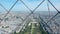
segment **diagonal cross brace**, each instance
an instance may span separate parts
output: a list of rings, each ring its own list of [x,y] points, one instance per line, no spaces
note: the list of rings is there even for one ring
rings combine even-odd
[[[44,19],[40,17],[40,14],[39,17],[41,20],[44,28],[47,30],[46,28],[47,26],[50,30],[51,31],[53,32],[49,25],[43,20]]]
[[[34,11],[46,0],[44,0],[40,3],[39,4],[34,10],[29,9],[27,5],[21,0],[20,0],[26,7],[27,8],[32,12],[28,15],[26,17],[24,20],[25,21],[30,15],[34,13]]]
[[[26,17],[22,23],[32,14],[33,14],[34,11],[46,0],[44,0],[32,11],[31,9],[31,13]],[[22,24],[22,26],[20,30],[20,32],[23,28],[23,26],[27,23],[23,23],[25,24]],[[27,6],[24,2],[23,4],[26,6]],[[19,27],[15,28],[15,32],[16,30],[16,29]],[[20,26],[20,25],[21,24],[17,25]],[[21,1],[23,0],[19,0]]]
[[[9,10],[9,12],[1,3],[0,6],[4,9],[6,9],[4,10],[8,12],[4,15],[4,16],[2,20],[1,19],[0,24],[10,12],[15,5],[18,1],[18,0],[12,5],[12,6]],[[21,21],[22,20],[24,19],[20,17]]]

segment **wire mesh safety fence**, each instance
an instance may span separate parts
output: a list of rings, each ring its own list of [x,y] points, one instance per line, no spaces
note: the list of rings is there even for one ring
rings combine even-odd
[[[45,0],[41,0],[43,1],[38,4],[40,5],[36,5],[38,6],[32,10],[28,7],[30,6],[28,6],[21,0],[16,0],[16,2],[12,5],[10,9],[8,11],[1,3],[0,6],[6,11],[8,12],[4,15],[4,16],[0,22],[1,24],[3,20],[4,22],[5,17],[7,17],[10,12],[14,7],[18,1],[22,1],[21,2],[31,13],[27,15],[25,19],[24,20],[21,16],[20,19],[21,19],[23,24],[22,23],[22,27],[20,27],[20,32],[22,30],[26,23],[27,22],[25,22],[30,15],[34,14],[34,13],[40,6]],[[53,30],[51,28],[47,23],[48,23],[52,20],[59,14],[60,14],[60,11],[52,4],[50,0],[47,0],[53,7],[58,13],[56,14],[51,18],[50,17],[46,23],[43,18],[42,19],[39,14],[39,17],[42,22],[41,23],[43,26],[45,30],[46,31],[51,34],[54,34]],[[19,24],[18,25],[13,31],[16,31],[19,27],[21,23]],[[50,11],[48,4],[47,3],[48,11]],[[50,32],[46,29],[49,28],[49,30],[52,32]]]

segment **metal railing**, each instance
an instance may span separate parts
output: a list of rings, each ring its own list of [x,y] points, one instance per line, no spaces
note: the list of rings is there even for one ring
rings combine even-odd
[[[25,21],[27,20],[27,19],[30,15],[32,15],[39,7],[45,0],[42,0],[42,2],[41,2],[37,5],[37,7],[34,8],[32,11],[22,0],[16,0],[16,2],[11,6],[11,8],[8,10],[1,3],[0,6],[6,11],[8,12],[4,16],[0,22],[0,23],[2,23],[2,21],[4,21],[5,17],[7,17],[8,15],[14,7],[18,1],[21,1],[21,3],[23,3],[23,5],[31,12],[30,14],[27,15],[26,18],[24,19],[20,17],[22,21],[22,23],[25,22],[24,24],[23,23],[21,29],[23,28],[23,26],[27,23]],[[45,25],[45,26],[43,26],[46,29],[47,26],[53,32],[52,29],[50,27],[47,23],[49,23],[52,19],[55,18],[57,15],[60,14],[60,11],[51,2],[50,0],[47,0],[53,7],[59,13],[56,14],[46,22],[43,20],[44,19],[39,16],[39,18],[41,19],[43,25]],[[48,4],[47,3],[48,11],[50,11]],[[20,23],[14,31],[18,28],[18,26],[20,26]],[[20,31],[21,31],[21,30]]]

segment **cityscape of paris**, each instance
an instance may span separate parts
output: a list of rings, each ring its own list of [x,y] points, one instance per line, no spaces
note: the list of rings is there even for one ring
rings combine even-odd
[[[60,34],[60,0],[0,0],[0,34]]]

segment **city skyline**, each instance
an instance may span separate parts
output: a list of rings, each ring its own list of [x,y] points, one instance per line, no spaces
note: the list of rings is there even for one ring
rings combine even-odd
[[[42,0],[21,0],[32,10],[36,7],[37,7],[38,4],[42,2]],[[17,1],[15,0],[0,0],[0,4],[2,4],[8,11],[10,9],[12,5]],[[11,11],[30,11],[19,1],[18,1]],[[47,11],[47,0],[45,0],[42,4],[36,11]],[[59,8],[60,4],[59,6],[60,0],[50,0],[57,9],[60,10],[60,6]],[[49,6],[51,11],[55,11],[55,10],[48,1]],[[5,11],[0,5],[0,12],[3,11]]]

